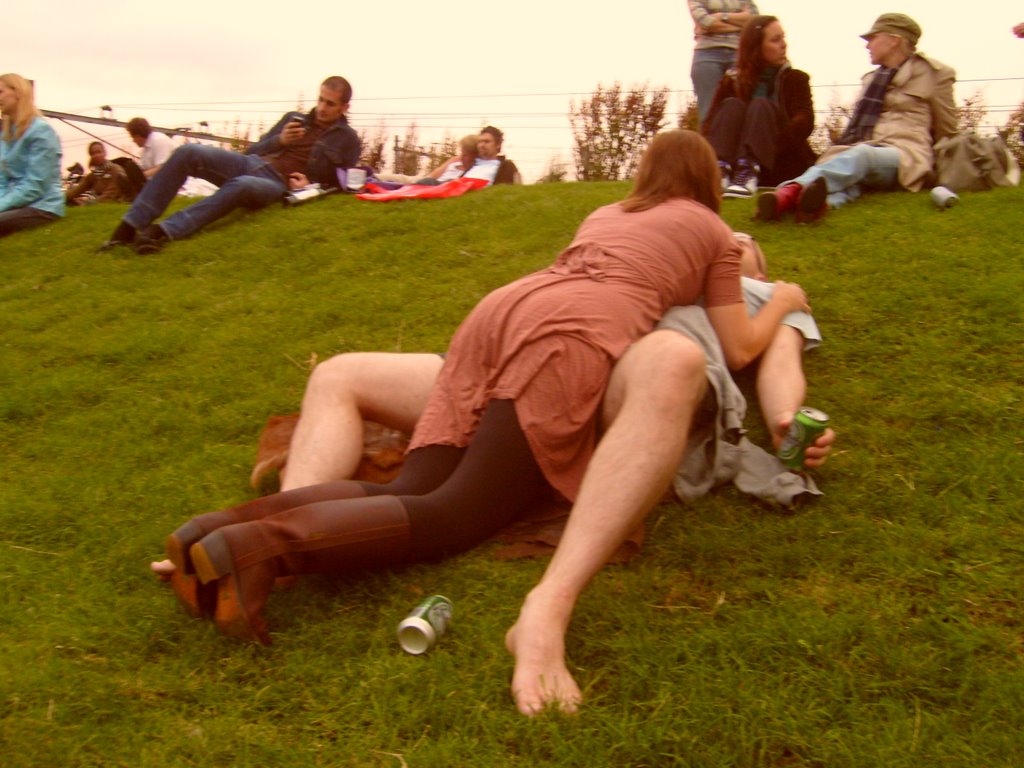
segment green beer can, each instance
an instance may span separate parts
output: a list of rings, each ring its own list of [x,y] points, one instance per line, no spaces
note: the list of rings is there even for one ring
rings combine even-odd
[[[424,600],[404,619],[398,625],[398,641],[403,650],[411,654],[418,655],[427,652],[444,633],[453,614],[453,604],[449,599],[441,595],[433,595]]]
[[[803,407],[795,415],[789,429],[778,450],[777,457],[791,470],[798,471],[802,470],[806,448],[814,443],[818,436],[822,434],[829,425],[829,415],[815,408]]]

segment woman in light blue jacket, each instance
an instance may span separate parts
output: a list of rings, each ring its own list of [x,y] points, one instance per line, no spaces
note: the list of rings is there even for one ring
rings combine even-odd
[[[3,117],[0,132],[0,238],[19,230],[41,225],[59,218],[64,215],[64,196],[61,184],[61,144],[56,134],[35,107],[32,82],[16,74],[0,74],[0,113]]]

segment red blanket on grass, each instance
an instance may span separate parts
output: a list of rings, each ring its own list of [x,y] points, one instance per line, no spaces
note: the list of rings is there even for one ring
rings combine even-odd
[[[387,201],[401,199],[431,199],[448,198],[460,196],[469,191],[480,189],[487,186],[488,182],[482,179],[468,178],[458,178],[436,185],[405,185],[395,190],[388,190],[371,182],[366,185],[366,189],[371,191],[355,195],[359,199],[375,201]]]

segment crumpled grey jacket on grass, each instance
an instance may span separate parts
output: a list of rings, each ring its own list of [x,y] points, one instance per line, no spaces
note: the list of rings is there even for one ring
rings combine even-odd
[[[677,331],[690,337],[704,350],[707,362],[707,378],[715,397],[716,408],[699,412],[688,441],[685,454],[673,481],[674,490],[681,501],[689,501],[704,495],[712,488],[731,481],[741,491],[770,503],[792,506],[799,495],[822,496],[812,478],[789,472],[778,458],[748,440],[742,425],[746,410],[746,401],[728,371],[720,345],[704,309],[698,306],[673,307],[661,320],[658,327]]]

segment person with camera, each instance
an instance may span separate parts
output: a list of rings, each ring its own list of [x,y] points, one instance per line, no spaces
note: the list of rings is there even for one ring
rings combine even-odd
[[[351,85],[341,76],[330,76],[321,84],[317,106],[306,115],[295,112],[286,113],[269,131],[242,154],[202,144],[187,144],[178,148],[145,186],[102,249],[126,244],[142,255],[158,252],[168,241],[182,239],[238,208],[258,209],[280,199],[290,190],[302,189],[315,181],[325,188],[338,186],[336,169],[357,165],[361,147],[359,138],[346,119],[352,94]],[[189,175],[204,179],[219,187],[217,192],[173,214],[158,224],[154,223],[163,213]]]

